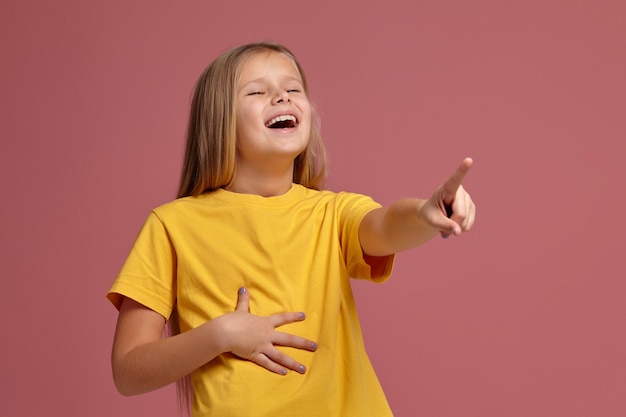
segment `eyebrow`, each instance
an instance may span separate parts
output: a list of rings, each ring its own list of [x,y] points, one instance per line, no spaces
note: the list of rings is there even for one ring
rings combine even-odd
[[[247,84],[242,85],[242,88],[247,86],[251,84],[264,82],[266,79],[266,77],[260,77],[245,83]],[[284,76],[286,77],[282,77],[287,81],[295,81],[303,85],[303,81],[299,78],[298,78],[291,76]]]

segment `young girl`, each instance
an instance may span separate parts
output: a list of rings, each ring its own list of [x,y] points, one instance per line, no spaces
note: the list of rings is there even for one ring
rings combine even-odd
[[[389,278],[395,253],[418,245],[439,234],[457,236],[471,228],[476,209],[460,183],[473,162],[468,157],[429,200],[403,199],[384,209],[365,195],[320,191],[325,174],[324,151],[309,98],[305,76],[294,55],[284,47],[273,43],[256,43],[235,48],[219,56],[204,72],[196,85],[188,128],[187,148],[178,199],[152,210],[107,298],[120,310],[111,359],[115,384],[124,396],[153,390],[190,376],[193,416],[392,416],[391,411],[365,351],[350,284],[349,277],[381,282]],[[179,329],[178,334],[162,337],[167,318]]]

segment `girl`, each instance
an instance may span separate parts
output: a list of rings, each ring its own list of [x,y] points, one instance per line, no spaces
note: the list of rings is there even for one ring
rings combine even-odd
[[[301,65],[287,48],[272,43],[256,43],[235,48],[218,57],[205,71],[196,85],[188,128],[187,146],[178,199],[152,210],[107,298],[120,310],[112,352],[113,377],[118,390],[126,396],[153,390],[190,376],[193,416],[392,416],[389,407],[365,351],[349,281],[350,277],[382,282],[389,277],[395,253],[419,245],[437,235],[458,235],[472,227],[476,209],[460,183],[473,162],[468,157],[429,200],[403,199],[384,209],[363,195],[320,191],[325,173],[324,152]],[[168,337],[161,337],[167,318],[178,330]]]

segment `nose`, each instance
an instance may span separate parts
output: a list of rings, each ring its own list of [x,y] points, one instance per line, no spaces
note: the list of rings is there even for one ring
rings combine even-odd
[[[283,90],[277,90],[274,96],[273,100],[274,104],[278,104],[288,102],[286,103],[290,102],[289,94],[287,91]]]

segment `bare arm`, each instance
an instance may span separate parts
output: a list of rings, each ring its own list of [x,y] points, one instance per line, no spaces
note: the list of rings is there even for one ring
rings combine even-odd
[[[475,214],[475,207],[469,195],[464,189],[461,184],[463,180],[473,163],[470,158],[466,158],[448,180],[427,200],[412,198],[398,200],[390,206],[374,210],[366,215],[361,224],[359,231],[360,243],[365,254],[372,256],[381,256],[393,254],[419,245],[429,240],[439,233],[446,237],[450,235],[457,235],[470,230],[474,222]]]
[[[162,387],[178,380],[223,353],[230,352],[279,374],[286,374],[288,368],[304,374],[305,367],[277,349],[275,345],[287,346],[314,351],[317,345],[313,342],[297,336],[276,331],[275,328],[285,324],[304,320],[304,313],[281,313],[266,317],[251,315],[248,310],[249,293],[243,288],[239,293],[236,310],[208,322],[194,329],[172,337],[162,338],[165,320],[161,315],[129,298],[124,299],[121,306],[114,341],[112,355],[112,367],[115,384],[120,393],[124,395],[136,395]]]

